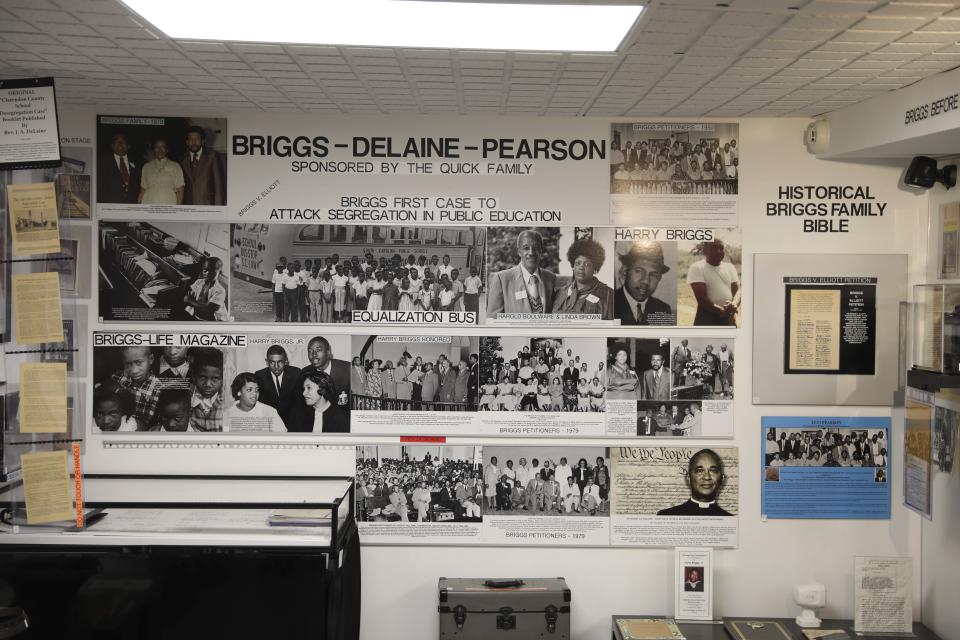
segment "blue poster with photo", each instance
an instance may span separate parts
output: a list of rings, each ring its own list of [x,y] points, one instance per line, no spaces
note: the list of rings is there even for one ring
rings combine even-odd
[[[761,515],[773,519],[890,519],[890,417],[827,417],[763,416],[762,421],[762,468]]]

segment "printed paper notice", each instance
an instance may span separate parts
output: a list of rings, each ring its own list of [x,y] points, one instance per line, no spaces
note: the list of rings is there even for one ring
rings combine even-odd
[[[793,276],[784,278],[786,323],[784,374],[811,374],[876,375],[876,302],[878,279],[873,277],[826,277]]]
[[[60,248],[55,182],[30,184],[14,184],[7,187],[13,255],[18,257],[59,252]]]
[[[821,370],[831,371],[839,368],[839,326],[840,290],[813,290],[795,289],[790,292],[791,296],[789,369]]]
[[[16,341],[22,345],[41,344],[51,342],[63,342],[64,338],[60,291],[60,274],[53,272],[31,274],[17,274],[12,277],[13,304],[15,312],[16,326]]]
[[[912,558],[876,557],[857,557],[855,561],[855,632],[864,634],[887,633],[912,634]]]
[[[66,363],[21,363],[20,370],[21,399],[20,404],[20,431],[26,433],[63,433],[67,431],[67,370]]]
[[[72,520],[74,516],[72,498],[72,484],[68,469],[68,451],[63,451],[25,453],[21,456],[22,474],[28,525]]]

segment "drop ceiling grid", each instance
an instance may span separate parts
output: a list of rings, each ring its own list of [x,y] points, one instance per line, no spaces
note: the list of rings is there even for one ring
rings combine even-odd
[[[0,78],[50,74],[58,78],[58,97],[63,105],[102,108],[175,109],[201,113],[246,110],[363,113],[486,113],[548,115],[729,117],[759,115],[816,115],[889,91],[960,65],[960,0],[730,0],[655,0],[649,3],[640,23],[617,53],[601,54],[484,51],[176,41],[154,31],[117,0],[0,0]]]

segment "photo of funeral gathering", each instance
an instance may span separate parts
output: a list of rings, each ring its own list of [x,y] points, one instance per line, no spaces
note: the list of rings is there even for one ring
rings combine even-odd
[[[480,392],[479,409],[483,411],[605,412],[605,380],[604,342],[603,338],[535,338],[516,336],[482,336],[480,340]]]
[[[608,449],[601,447],[489,446],[483,448],[483,466],[482,475],[485,492],[482,508],[483,515],[516,515],[584,517],[609,516],[609,495],[612,479],[610,470]]]
[[[481,446],[409,445],[365,445],[356,447],[356,518],[363,522],[416,522],[425,523],[480,522],[485,490],[482,480],[482,465]]]
[[[418,337],[363,335],[354,335],[350,379],[351,403],[352,409],[386,411],[475,411],[477,406],[479,373],[479,336]]]

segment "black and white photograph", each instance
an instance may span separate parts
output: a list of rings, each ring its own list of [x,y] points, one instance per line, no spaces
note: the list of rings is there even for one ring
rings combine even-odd
[[[618,400],[665,401],[671,399],[670,338],[608,338],[606,342],[607,363],[605,380],[608,400]]]
[[[355,410],[378,411],[476,411],[479,386],[479,336],[401,336],[353,335],[352,340],[350,375],[351,407]]]
[[[677,325],[682,326],[713,326],[736,327],[740,325],[741,301],[742,294],[740,276],[742,264],[741,234],[738,229],[710,229],[710,240],[681,240],[677,242]]]
[[[230,312],[230,281],[226,270],[229,244],[228,225],[181,222],[101,222],[99,230],[99,315],[103,321],[129,321],[224,322],[232,320]]]
[[[91,216],[91,176],[87,174],[74,174],[64,173],[56,176],[56,194],[58,214],[58,218],[89,220]]]
[[[614,285],[614,317],[619,320],[621,325],[660,326],[672,326],[677,324],[677,242],[640,239],[615,241],[616,267]]]
[[[488,321],[497,320],[501,314],[554,314],[554,303],[560,290],[559,272],[560,262],[565,256],[560,256],[561,227],[493,227],[488,230],[486,264],[488,287],[486,305],[486,317]]]
[[[368,225],[298,225],[234,224],[232,228],[231,269],[235,298],[232,310],[238,322],[350,323],[356,312],[403,312],[426,311],[473,313],[474,324],[480,316],[485,291],[483,254],[486,230],[477,226],[411,227]]]
[[[705,195],[738,193],[740,147],[738,141],[739,125],[735,123],[718,124],[670,125],[618,123],[612,125],[610,164],[611,177],[610,194]]]
[[[547,314],[585,321],[611,320],[613,316],[613,278],[616,262],[610,252],[613,242],[613,229],[608,227],[516,228],[495,228],[488,230],[487,261],[489,287],[486,319],[521,321],[530,319],[510,316],[514,314]]]
[[[735,358],[733,349],[734,339],[686,336],[671,339],[670,365],[672,381],[670,398],[681,400],[732,400]]]
[[[356,515],[360,523],[480,523],[482,519],[482,504],[484,500],[481,447],[470,445],[453,446],[437,445],[365,445],[356,447]]]
[[[739,469],[737,448],[729,447],[623,447],[615,449],[613,464],[617,472],[618,484],[614,486],[613,511],[615,515],[710,517],[711,516],[733,516],[738,513]]]
[[[237,385],[242,377],[251,393],[255,391],[249,377],[255,378],[258,396],[256,405],[235,390],[232,394],[235,406],[225,412],[225,426],[229,431],[265,430],[261,413],[270,413],[269,408],[275,409],[284,428],[277,428],[276,420],[271,420],[271,431],[306,433],[344,433],[350,431],[350,374],[349,370],[350,336],[317,334],[271,336],[249,334],[246,349],[233,349],[234,358],[227,361],[227,378]]]
[[[808,428],[802,429],[780,428],[768,428],[765,433],[764,458],[766,467],[887,467],[889,460],[885,429],[847,428]]]
[[[600,338],[534,338],[515,336],[481,336],[480,341],[480,368],[479,411],[602,412],[606,410],[604,379],[605,359],[603,355],[604,340]]]
[[[736,226],[740,171],[740,154],[739,125],[735,123],[643,123],[612,123],[611,128],[610,176],[611,216],[614,224],[640,224],[656,226],[703,224],[710,221],[723,226]]]
[[[610,493],[613,477],[610,467],[609,450],[601,447],[501,446],[484,446],[483,451],[483,464],[482,477],[485,490],[485,498],[482,509],[484,515],[508,515],[558,517],[608,517],[610,510]]]
[[[315,433],[347,433],[350,429],[349,389],[349,364],[335,355],[349,352],[349,337],[313,335],[273,337],[261,335],[243,335],[242,347],[184,346],[182,336],[176,333],[171,341],[179,346],[147,346],[151,334],[102,334],[109,337],[119,335],[134,346],[100,346],[94,348],[95,398],[116,409],[111,418],[98,417],[95,401],[94,408],[95,423],[100,431]],[[209,334],[187,334],[191,342],[218,342]],[[229,336],[237,343],[237,336]]]
[[[952,473],[958,436],[958,429],[960,429],[960,412],[938,405],[935,410],[933,437],[933,462],[939,472]]]
[[[148,117],[100,115],[97,119],[97,204],[128,206],[108,207],[122,211],[132,205],[153,205],[157,208],[188,206],[193,207],[221,207],[227,204],[227,120],[221,118]]]
[[[86,368],[86,346],[87,334],[86,330],[87,322],[87,307],[79,304],[73,311],[75,316],[62,318],[64,341],[44,344],[40,353],[40,362],[62,362],[66,364],[68,377],[83,377],[87,375]]]
[[[73,296],[77,291],[77,261],[79,253],[78,240],[60,237],[60,249],[58,253],[48,255],[44,263],[44,271],[58,273],[61,295]]]
[[[637,436],[665,437],[704,437],[704,419],[702,402],[689,400],[683,401],[672,400],[668,401],[637,401]]]

